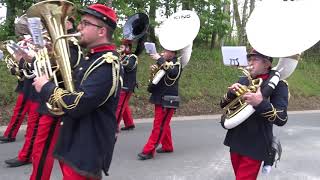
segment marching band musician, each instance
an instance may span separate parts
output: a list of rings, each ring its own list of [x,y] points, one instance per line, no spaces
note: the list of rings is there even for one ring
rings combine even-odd
[[[262,78],[263,82],[261,86],[258,89],[256,93],[248,92],[242,96],[248,104],[252,105],[256,112],[239,125],[233,128],[228,130],[224,142],[225,145],[230,147],[230,152],[231,160],[235,176],[237,180],[253,180],[257,178],[262,161],[266,161],[271,158],[269,155],[271,152],[271,144],[273,136],[273,125],[282,126],[286,124],[288,117],[287,118],[288,95],[288,87],[286,82],[281,79],[269,97],[265,97],[264,89],[268,84],[271,77],[271,67],[273,58],[264,55],[254,50],[247,54],[250,69],[249,71],[252,79]],[[236,98],[236,92],[242,89],[242,85],[248,85],[249,82],[247,77],[242,77],[238,82],[228,87],[229,90],[220,103],[222,108],[229,104],[232,100]]]
[[[24,78],[23,85],[18,85],[18,90],[21,86],[21,92],[18,97],[16,105],[14,109],[14,113],[12,117],[5,133],[9,139],[14,140],[17,133],[20,127],[26,113],[28,114],[27,122],[27,126],[24,143],[16,158],[9,159],[4,162],[9,166],[7,167],[16,167],[31,163],[34,146],[34,138],[36,134],[40,116],[37,110],[39,107],[39,100],[37,94],[32,86],[33,79]],[[29,34],[27,24],[26,16],[21,16],[15,25],[15,32],[17,36],[22,36]],[[25,58],[28,56],[26,52],[17,52],[16,57],[19,61],[19,70],[27,68],[27,64]],[[21,42],[22,49],[27,47],[26,42]]]
[[[46,77],[42,77],[36,78],[33,84],[44,102],[52,102],[60,104],[65,114],[61,117],[62,119],[58,140],[54,152],[54,156],[59,160],[64,179],[75,179],[79,180],[83,179],[102,179],[102,170],[107,174],[111,162],[115,141],[116,122],[115,113],[118,102],[119,91],[118,91],[120,65],[117,57],[115,45],[112,44],[112,36],[117,24],[117,17],[115,11],[105,5],[99,4],[93,4],[82,10],[82,17],[78,27],[79,32],[81,32],[79,43],[82,47],[89,49],[88,58],[81,59],[80,63],[73,72],[75,88],[75,92],[70,92],[62,88],[57,87],[53,82],[49,82]]]
[[[123,85],[120,93],[120,97],[116,113],[117,122],[118,126],[118,130],[119,132],[119,127],[122,117],[124,122],[125,127],[122,127],[121,130],[131,130],[135,128],[134,122],[133,119],[130,108],[129,103],[130,98],[134,90],[137,85],[137,80],[136,78],[138,61],[138,57],[141,53],[143,49],[143,38],[140,38],[137,43],[136,51],[132,53],[132,44],[133,44],[132,40],[123,39],[119,49],[120,51],[121,63],[123,67],[124,71],[123,72]]]
[[[24,95],[27,93],[22,90],[28,90],[30,88],[23,88],[24,81],[22,80],[18,80],[18,83],[15,91],[18,92],[16,103],[13,109],[13,113],[10,120],[8,125],[3,135],[4,136],[0,136],[0,140],[3,144],[4,143],[14,142],[17,134],[24,119],[25,115],[27,112],[26,99],[27,95]],[[21,19],[21,16],[15,25],[15,34],[18,36],[23,38],[23,35],[28,34],[28,30],[24,27],[23,23],[25,23],[26,22]],[[23,63],[19,63],[20,67],[19,69],[12,67],[9,72],[13,75],[20,76],[18,77],[23,78],[22,74],[20,73],[20,69],[22,69]],[[18,54],[14,54],[14,59],[15,57],[17,59],[21,57],[17,57]]]
[[[155,152],[160,153],[169,153],[174,151],[171,133],[170,122],[176,108],[178,108],[179,103],[178,84],[182,69],[180,64],[177,59],[177,51],[164,50],[161,56],[157,53],[150,55],[152,59],[156,60],[156,65],[151,66],[150,69],[157,68],[154,66],[160,67],[160,69],[165,70],[165,74],[160,80],[157,84],[149,83],[148,90],[151,94],[150,98],[150,102],[155,105],[154,116],[153,128],[150,136],[141,153],[138,154],[138,160],[145,160],[153,158],[155,154]],[[160,143],[162,147],[157,148]]]

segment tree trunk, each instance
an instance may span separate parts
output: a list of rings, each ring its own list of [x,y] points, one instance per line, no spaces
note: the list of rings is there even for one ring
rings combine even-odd
[[[242,28],[241,22],[240,15],[239,13],[237,0],[233,0],[233,8],[234,12],[233,14],[235,21],[235,22],[237,29],[238,40],[238,44],[239,46],[242,40],[242,38],[243,32],[242,34],[242,30],[241,26]]]
[[[6,18],[7,16],[6,20],[7,26],[8,24],[8,29],[6,30],[10,31],[8,33],[9,35],[13,35],[14,33],[14,23],[17,11],[16,13],[16,1],[7,1],[6,3],[7,7]]]
[[[188,0],[182,0],[182,10],[190,10],[190,4]]]
[[[217,33],[216,32],[212,32],[211,37],[211,42],[210,49],[213,49],[215,46],[216,39]]]
[[[165,2],[165,16],[168,18],[170,15],[170,3],[169,5],[170,1],[169,0],[165,0],[164,4]]]
[[[249,16],[250,16],[255,7],[255,0],[250,0],[250,9]]]
[[[174,13],[177,12],[177,0],[173,0],[173,11]]]
[[[240,44],[242,45],[246,45],[247,44],[247,40],[246,35],[245,28],[248,17],[247,14],[248,0],[245,0],[244,2],[242,16],[241,31],[242,35]]]
[[[150,3],[149,17],[151,22],[155,22],[156,14],[156,0],[151,0]],[[149,41],[153,42],[157,44],[155,33],[155,29],[154,24],[151,23],[148,30],[149,32]]]
[[[230,9],[230,5],[229,0],[225,0],[223,4],[223,13],[228,15],[230,18],[231,14]],[[225,36],[221,37],[220,42],[220,46],[223,46],[224,44],[225,39],[226,37],[225,38],[226,34]],[[227,37],[231,37],[232,29],[234,27],[231,27],[231,29],[228,35],[227,36]]]

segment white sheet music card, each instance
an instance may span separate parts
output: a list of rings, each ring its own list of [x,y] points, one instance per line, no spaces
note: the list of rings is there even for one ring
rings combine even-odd
[[[247,66],[248,64],[246,48],[245,46],[222,46],[222,51],[223,61],[224,65],[229,66]]]
[[[149,42],[145,42],[144,44],[146,51],[146,53],[150,54],[154,54],[157,53],[155,45],[155,43]]]

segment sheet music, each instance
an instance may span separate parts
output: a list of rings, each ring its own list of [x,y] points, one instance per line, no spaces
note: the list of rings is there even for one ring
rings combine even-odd
[[[154,54],[157,53],[155,45],[155,43],[149,42],[145,42],[144,44],[146,51],[146,53],[150,54]]]
[[[32,36],[33,42],[33,43],[42,47],[44,46],[44,42],[42,34],[42,30],[41,19],[37,17],[31,17],[33,18],[28,18],[28,26]]]
[[[248,66],[248,64],[246,48],[245,46],[223,46],[221,50],[222,51],[223,61],[224,65],[229,66]]]

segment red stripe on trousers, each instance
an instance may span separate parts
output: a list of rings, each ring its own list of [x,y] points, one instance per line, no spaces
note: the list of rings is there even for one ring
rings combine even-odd
[[[260,169],[261,163],[263,161],[257,160],[255,160],[249,157],[240,155],[240,154],[233,152],[231,153],[230,154],[233,168],[236,178],[236,180],[256,180]]]
[[[61,161],[59,161],[60,166],[63,176],[63,180],[98,180],[100,179],[96,179],[83,176],[79,174],[66,164]]]
[[[154,154],[155,152],[156,147],[160,144],[162,144],[162,148],[165,150],[169,151],[173,151],[173,144],[171,134],[170,122],[172,117],[174,113],[174,109],[170,108],[164,108],[160,105],[155,105],[155,107],[153,127],[151,134],[148,140],[143,149],[143,153],[146,154]]]
[[[121,90],[120,95],[120,96],[116,112],[116,117],[118,126],[118,128],[120,123],[122,118],[123,118],[124,123],[125,127],[131,126],[134,125],[133,118],[131,112],[130,106],[129,105],[129,101],[132,94],[132,92],[128,92]]]
[[[55,120],[52,116],[48,115],[43,115],[40,119],[37,136],[36,137],[34,145],[34,149],[32,155],[32,160],[33,168],[32,173],[30,177],[30,180],[36,180],[37,174],[41,173],[41,180],[49,180],[53,166],[54,161],[53,154],[54,147],[56,143],[58,137],[60,126],[60,122],[59,120]],[[53,127],[54,129],[52,136],[52,139],[49,139],[50,131]],[[41,157],[45,155],[44,162],[41,162]],[[45,148],[47,143],[50,143],[48,147],[50,148],[46,149]],[[42,164],[45,166],[41,167],[38,166]],[[42,172],[37,172],[40,170],[38,169],[42,169]],[[59,122],[54,122],[57,121]],[[51,140],[50,142],[48,141]]]
[[[37,132],[37,129],[34,128],[38,128],[39,118],[39,114],[37,111],[39,107],[39,103],[33,101],[27,100],[27,106],[29,107],[28,111],[27,128],[26,130],[24,144],[18,155],[18,159],[21,161],[30,161],[31,159],[31,157],[30,157],[33,150],[33,146],[35,141],[35,137]]]
[[[16,136],[21,125],[24,119],[26,112],[27,114],[28,107],[26,102],[23,103],[24,98],[24,94],[23,93],[19,93],[17,97],[16,103],[13,109],[13,113],[11,117],[10,121],[4,133],[4,136],[7,137],[16,138]],[[20,116],[19,114],[20,112]]]

